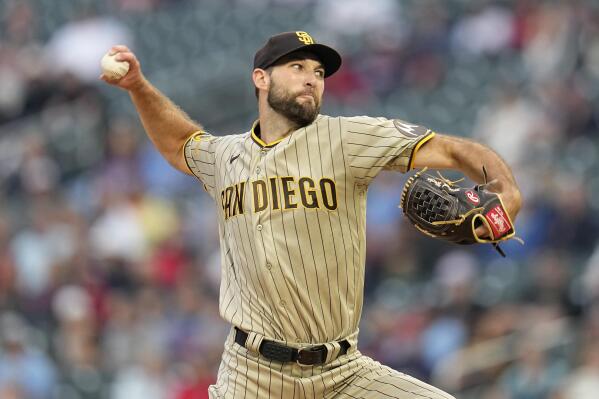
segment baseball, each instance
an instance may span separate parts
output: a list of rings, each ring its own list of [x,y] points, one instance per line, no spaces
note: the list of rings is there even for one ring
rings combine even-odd
[[[129,70],[129,63],[125,61],[120,61],[116,60],[116,54],[107,53],[102,57],[101,62],[101,67],[103,74],[112,79],[120,79],[126,75]]]

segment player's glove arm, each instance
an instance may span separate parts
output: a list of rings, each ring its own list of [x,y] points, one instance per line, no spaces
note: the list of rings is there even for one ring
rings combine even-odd
[[[513,221],[520,210],[522,203],[521,194],[514,177],[509,167],[501,157],[488,147],[470,140],[451,136],[437,134],[420,148],[414,155],[413,164],[414,168],[450,169],[457,170],[461,172],[477,183],[481,184],[485,183],[485,177],[483,171],[483,166],[486,171],[488,180],[487,189],[501,195],[505,209]],[[484,227],[476,232],[480,234],[484,234]]]

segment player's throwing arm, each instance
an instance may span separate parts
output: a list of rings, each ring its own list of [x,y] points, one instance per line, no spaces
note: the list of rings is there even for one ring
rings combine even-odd
[[[183,152],[185,142],[193,133],[202,130],[201,126],[195,122],[148,81],[142,73],[139,61],[129,48],[123,45],[118,45],[111,48],[101,63],[103,74],[99,77],[107,83],[120,88],[128,92],[137,110],[145,130],[155,146],[170,164],[184,173],[192,174],[185,163]]]

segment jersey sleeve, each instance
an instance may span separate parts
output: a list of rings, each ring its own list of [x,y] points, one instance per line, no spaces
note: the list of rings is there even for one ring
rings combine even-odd
[[[343,129],[342,135],[347,156],[346,161],[353,176],[364,183],[368,183],[383,170],[396,170],[404,173],[411,169],[414,156],[420,147],[434,136],[434,132],[427,128],[398,119],[375,118],[369,117],[354,117],[350,118],[344,118],[342,123]]]
[[[191,135],[184,145],[184,154],[186,163],[189,169],[202,183],[205,189],[213,199],[216,183],[215,174],[215,148],[218,138],[204,131],[198,131]]]

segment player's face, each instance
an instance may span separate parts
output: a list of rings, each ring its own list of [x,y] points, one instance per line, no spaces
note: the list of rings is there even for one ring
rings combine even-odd
[[[324,68],[318,60],[304,58],[290,61],[277,66],[272,70],[267,101],[274,110],[283,115],[300,127],[308,125],[314,121],[319,112],[324,88]]]

